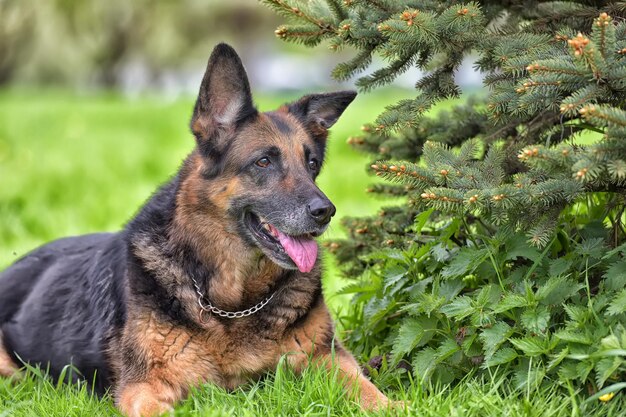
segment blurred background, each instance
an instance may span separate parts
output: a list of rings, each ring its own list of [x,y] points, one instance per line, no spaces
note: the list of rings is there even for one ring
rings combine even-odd
[[[211,47],[219,41],[227,41],[236,47],[248,67],[252,83],[258,90],[269,91],[327,86],[331,82],[329,72],[335,64],[351,55],[351,51],[332,53],[322,46],[313,50],[281,42],[272,35],[274,30],[283,20],[256,0],[132,0],[0,0],[0,85],[61,86],[76,90],[114,88],[128,94],[157,91],[172,94],[195,92]],[[472,71],[469,62],[467,70],[459,73],[461,85],[480,85],[480,76]],[[409,72],[396,83],[402,87],[411,88],[416,79],[416,72]]]
[[[306,64],[311,62],[311,52],[297,47],[291,48],[275,39],[272,32],[279,23],[279,18],[255,0],[184,0],[178,1],[128,0],[0,0],[0,83],[16,85],[62,86],[73,89],[116,89],[128,94],[156,91],[171,94],[195,92],[210,50],[218,41],[227,41],[236,47],[249,68],[252,83],[261,90],[294,89],[314,85],[325,85],[334,56],[326,53],[316,54],[316,68]]]
[[[340,85],[329,76],[333,66],[352,55],[352,51],[332,52],[323,45],[311,49],[283,42],[273,35],[282,19],[255,0],[0,0],[0,269],[33,248],[57,237],[120,229],[158,185],[169,179],[194,144],[186,126],[208,56],[216,43],[224,41],[236,47],[248,71],[256,102],[261,110],[268,110],[310,92],[352,88],[353,79]],[[338,218],[375,213],[382,203],[366,196],[365,187],[374,180],[366,175],[369,157],[355,153],[345,142],[348,137],[359,134],[361,124],[373,121],[386,105],[413,94],[412,88],[420,73],[411,70],[388,88],[359,96],[332,130],[328,160],[318,183],[339,209],[328,237],[336,237],[342,233]],[[469,90],[480,85],[481,79],[468,62],[457,76],[460,84]],[[325,284],[329,295],[342,285],[329,258]],[[345,299],[331,297],[334,308],[340,308]]]

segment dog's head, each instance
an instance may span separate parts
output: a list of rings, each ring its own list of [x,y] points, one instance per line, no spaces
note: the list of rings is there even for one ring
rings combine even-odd
[[[324,232],[335,212],[335,207],[315,183],[324,160],[328,130],[357,95],[352,91],[308,95],[275,111],[260,114],[254,107],[245,70],[235,51],[228,45],[220,44],[213,50],[201,85],[191,121],[191,129],[196,137],[201,168],[200,180],[195,189],[200,205],[207,215],[220,217],[231,232],[236,233],[253,249],[259,249],[281,267],[309,272],[317,261],[317,245],[313,239]]]

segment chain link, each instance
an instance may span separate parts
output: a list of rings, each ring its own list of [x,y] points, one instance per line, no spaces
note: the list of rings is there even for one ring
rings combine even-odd
[[[214,306],[207,300],[205,305],[203,301],[205,297],[201,290],[199,285],[196,280],[192,278],[196,292],[198,295],[198,303],[202,311],[215,314],[221,317],[230,318],[230,319],[237,318],[247,317],[257,312],[266,306],[273,298],[277,294],[275,292],[254,306],[245,310],[235,312],[222,310]]]

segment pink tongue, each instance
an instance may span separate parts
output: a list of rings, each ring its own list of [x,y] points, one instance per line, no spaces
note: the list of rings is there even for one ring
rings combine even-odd
[[[278,234],[278,238],[282,246],[301,272],[310,272],[313,268],[317,259],[317,254],[318,248],[317,244],[313,239],[296,237],[289,236],[275,229]]]

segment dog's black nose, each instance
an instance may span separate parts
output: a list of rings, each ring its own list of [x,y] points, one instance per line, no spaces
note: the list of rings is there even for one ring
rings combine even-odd
[[[309,213],[312,218],[320,225],[324,225],[330,222],[331,218],[335,214],[336,210],[335,206],[326,198],[317,197],[310,201],[307,207]]]

